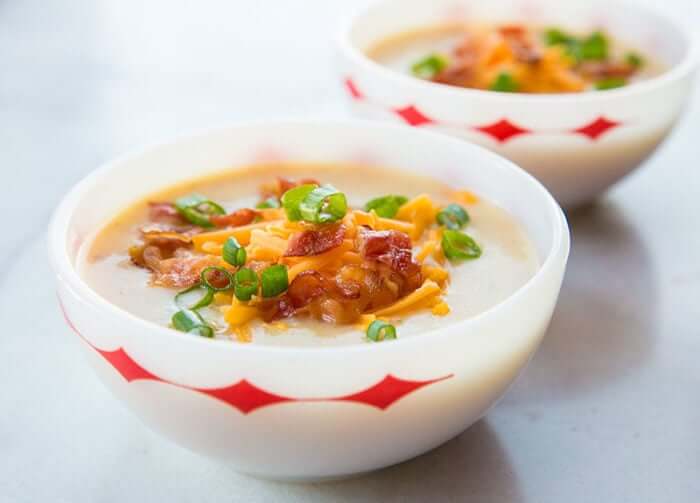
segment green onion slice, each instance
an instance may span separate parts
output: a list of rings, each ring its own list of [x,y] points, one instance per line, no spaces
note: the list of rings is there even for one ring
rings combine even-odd
[[[381,342],[387,340],[393,340],[397,338],[396,328],[392,324],[379,320],[375,320],[368,326],[366,334],[369,340],[375,342]]]
[[[364,210],[368,212],[373,211],[379,216],[385,218],[393,218],[396,214],[402,205],[403,205],[409,200],[405,197],[400,195],[386,195],[388,196],[379,197],[366,202]]]
[[[235,238],[236,237],[230,236],[225,242],[223,247],[222,256],[225,262],[238,267],[242,266],[246,263],[247,255],[245,248],[241,246]]]
[[[257,209],[261,209],[280,208],[280,201],[275,197],[271,197],[257,204],[256,207]]]
[[[607,37],[601,32],[593,32],[588,37],[582,38],[577,38],[558,29],[553,28],[545,31],[544,36],[545,44],[549,46],[556,45],[560,45],[564,47],[569,55],[577,62],[584,60],[604,60],[608,58],[609,54],[609,42]]]
[[[608,38],[602,32],[595,32],[580,42],[581,52],[581,59],[586,60],[604,60],[608,58],[609,48]]]
[[[237,299],[241,301],[249,301],[253,295],[257,294],[259,281],[258,282],[258,277],[255,271],[249,268],[241,268],[236,273],[234,277],[234,294]]]
[[[518,85],[512,75],[506,72],[501,72],[490,86],[490,90],[500,92],[518,92]]]
[[[470,221],[470,217],[466,210],[462,206],[452,203],[439,212],[436,217],[438,224],[442,225],[448,229],[455,230],[461,229],[463,227]]]
[[[192,194],[178,199],[174,203],[177,210],[186,220],[196,225],[207,228],[214,227],[209,218],[212,215],[222,215],[226,213],[223,207],[199,194]]]
[[[286,192],[282,197],[282,204],[290,221],[296,221],[303,220],[310,223],[319,224],[334,222],[344,217],[347,211],[347,201],[345,195],[330,185],[319,186],[313,185],[302,185]]]
[[[480,247],[471,237],[466,234],[456,230],[444,229],[441,244],[444,255],[451,261],[459,261],[479,258],[483,252]]]
[[[627,84],[627,80],[623,78],[617,77],[611,77],[604,79],[600,80],[595,83],[595,89],[600,90],[608,90],[623,87]]]
[[[176,304],[179,307],[185,307],[190,310],[196,310],[208,306],[213,302],[214,296],[214,291],[201,283],[198,283],[176,294],[174,299]],[[204,294],[193,304],[189,306],[183,306],[185,296],[194,291],[198,291],[199,290],[204,290]]]
[[[347,201],[345,195],[329,184],[314,188],[311,192],[309,192],[299,205],[299,211],[303,220],[311,223],[320,224],[334,222],[343,218],[347,211]]]
[[[556,45],[566,45],[575,42],[575,38],[561,30],[556,28],[549,28],[544,33],[544,38],[545,44],[549,46]]]
[[[274,297],[282,293],[288,289],[288,273],[286,265],[281,264],[277,264],[269,267],[262,271],[261,277],[262,289],[262,297],[267,298]]]
[[[210,266],[202,269],[200,276],[202,284],[207,287],[216,292],[231,290],[234,286],[234,277],[227,269],[217,266]]]
[[[644,59],[638,53],[630,52],[625,55],[625,62],[636,69],[641,68],[644,64]]]
[[[432,79],[449,65],[449,61],[445,55],[434,53],[414,63],[411,68],[413,75],[423,79]]]
[[[302,202],[318,185],[308,184],[306,185],[302,185],[289,190],[283,194],[281,199],[282,205],[285,210],[287,217],[290,221],[298,221],[303,219],[299,208]]]
[[[177,312],[172,316],[171,321],[174,328],[179,331],[187,333],[195,333],[203,337],[213,338],[214,334],[212,328],[206,324],[206,323],[199,313],[193,310],[184,309]]]

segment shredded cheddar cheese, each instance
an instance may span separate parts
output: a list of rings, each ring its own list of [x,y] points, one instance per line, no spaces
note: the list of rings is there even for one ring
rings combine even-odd
[[[426,280],[421,287],[388,307],[380,309],[374,313],[377,316],[388,316],[395,315],[408,310],[414,307],[422,301],[432,298],[440,294],[442,290],[438,284],[431,280]]]

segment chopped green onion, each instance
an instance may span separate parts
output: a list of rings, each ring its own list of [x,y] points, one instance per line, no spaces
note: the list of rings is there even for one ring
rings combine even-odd
[[[560,29],[552,28],[545,31],[543,37],[546,45],[550,46],[557,45],[563,46],[568,54],[577,62],[584,60],[604,60],[608,58],[609,52],[609,42],[606,36],[600,32],[594,32],[587,37],[580,39],[568,34]]]
[[[262,297],[267,298],[274,297],[282,293],[288,289],[288,274],[287,267],[281,264],[277,264],[269,267],[262,271],[261,277],[262,289]]]
[[[623,78],[619,77],[611,77],[595,82],[595,88],[598,90],[608,90],[623,87],[627,84],[627,80]]]
[[[408,200],[406,197],[398,195],[386,195],[388,196],[379,197],[366,202],[364,210],[368,212],[373,211],[380,217],[387,218],[393,218],[396,214],[401,206],[405,204]]]
[[[387,340],[392,340],[397,338],[396,329],[394,326],[386,322],[379,320],[375,320],[368,326],[366,334],[369,340],[375,342],[379,342]]]
[[[346,196],[330,185],[319,186],[315,185],[302,185],[286,192],[282,197],[282,204],[290,221],[304,220],[310,223],[320,224],[334,222],[344,217],[347,211],[347,203]]]
[[[609,46],[607,37],[602,32],[595,32],[581,41],[581,60],[604,60],[608,58],[608,46]]]
[[[239,244],[235,237],[231,236],[225,242],[223,246],[222,256],[223,260],[231,265],[239,267],[245,264],[247,257],[246,249]]]
[[[447,67],[449,63],[447,57],[441,54],[434,53],[414,63],[411,68],[413,74],[417,77],[424,79],[431,79],[433,78]]]
[[[641,68],[644,64],[644,59],[638,53],[630,52],[626,54],[625,58],[625,62],[636,69]]]
[[[212,328],[206,324],[206,323],[199,313],[193,310],[184,309],[177,312],[172,316],[171,321],[174,328],[179,331],[187,333],[195,333],[203,337],[213,338],[214,334]]]
[[[280,201],[275,197],[271,197],[257,204],[256,207],[257,209],[261,209],[280,208]]]
[[[214,290],[200,283],[198,283],[176,294],[174,299],[176,304],[179,307],[185,307],[190,310],[196,310],[207,306],[211,304],[214,298]],[[204,295],[198,299],[195,303],[189,306],[182,306],[182,300],[187,294],[197,290],[204,290]]]
[[[227,269],[217,266],[210,266],[202,269],[200,276],[202,284],[215,292],[231,290],[234,286],[234,277]],[[220,281],[225,281],[224,287],[219,285],[221,285]]]
[[[501,72],[490,86],[490,90],[500,92],[518,92],[518,85],[512,75],[506,72]]]
[[[314,188],[311,192],[309,192],[299,205],[299,211],[303,220],[310,223],[321,224],[334,222],[343,218],[347,211],[347,201],[345,195],[329,184]]]
[[[438,224],[442,225],[448,229],[457,230],[465,226],[470,220],[469,214],[467,212],[462,206],[452,203],[439,212],[436,217]]]
[[[253,270],[249,268],[241,268],[236,273],[234,277],[234,294],[237,299],[241,301],[249,301],[253,295],[257,294],[259,283],[257,273]]]
[[[556,28],[551,28],[544,31],[544,38],[545,44],[549,46],[556,45],[567,45],[575,42],[575,38],[561,30]]]
[[[178,199],[174,203],[177,210],[187,221],[196,225],[207,228],[214,227],[209,218],[211,215],[221,215],[226,213],[224,209],[216,203],[199,194],[192,194]]]
[[[451,261],[457,261],[475,259],[481,256],[482,252],[481,248],[471,237],[466,234],[456,230],[444,229],[441,244],[444,255]]]
[[[285,210],[287,217],[290,221],[296,221],[303,220],[300,211],[300,206],[302,202],[318,185],[306,184],[291,189],[284,193],[281,199],[282,205]]]

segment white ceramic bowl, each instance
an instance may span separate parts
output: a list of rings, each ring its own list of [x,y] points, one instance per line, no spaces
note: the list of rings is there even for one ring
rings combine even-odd
[[[384,467],[420,454],[454,437],[479,418],[503,394],[538,345],[548,323],[557,298],[569,250],[569,233],[563,214],[551,196],[534,178],[504,159],[480,147],[445,136],[402,127],[359,121],[351,122],[287,122],[244,125],[185,139],[109,163],[80,182],[64,199],[54,214],[49,233],[50,258],[58,280],[58,294],[67,320],[84,341],[86,355],[104,384],[150,427],[189,449],[224,461],[243,472],[279,479],[316,479],[348,475]],[[387,343],[324,348],[266,347],[193,337],[138,318],[100,298],[77,274],[75,264],[79,246],[121,208],[161,187],[232,166],[274,160],[363,162],[431,175],[456,187],[468,187],[510,211],[523,223],[543,262],[533,279],[503,302],[475,318],[446,326],[437,318],[432,332]]]
[[[533,174],[545,184],[562,205],[572,207],[590,200],[635,168],[654,151],[675,124],[691,89],[698,58],[697,44],[692,34],[657,11],[617,0],[382,0],[363,11],[350,22],[338,40],[341,76],[354,112],[361,117],[392,121],[440,131],[481,144],[509,158]],[[641,51],[668,65],[670,70],[655,78],[615,90],[577,94],[526,95],[466,89],[426,82],[384,67],[365,56],[364,51],[378,40],[403,31],[458,20],[484,22],[521,22],[585,30],[602,27]]]

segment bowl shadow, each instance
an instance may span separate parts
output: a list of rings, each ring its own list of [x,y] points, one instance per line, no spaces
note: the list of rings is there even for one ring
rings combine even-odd
[[[307,489],[333,501],[477,501],[485,503],[506,501],[516,503],[523,501],[518,481],[507,454],[487,420],[482,419],[461,434],[439,447],[421,456],[397,465],[354,478],[338,481],[311,484]]]
[[[521,401],[574,398],[577,394],[592,392],[623,378],[629,377],[651,357],[655,340],[657,288],[653,263],[644,241],[638,232],[627,220],[622,210],[610,202],[601,202],[575,210],[567,215],[573,238],[569,264],[557,307],[543,343],[530,364],[504,401],[510,403]]]

